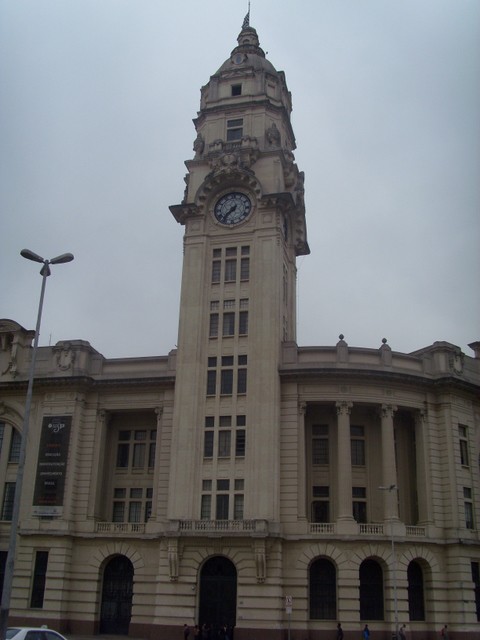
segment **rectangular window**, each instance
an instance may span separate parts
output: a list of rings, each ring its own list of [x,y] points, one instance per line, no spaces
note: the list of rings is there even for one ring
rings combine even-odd
[[[223,337],[233,336],[235,332],[235,313],[233,312],[223,313]]]
[[[146,447],[144,443],[134,443],[133,459],[132,466],[135,468],[143,468],[145,465],[145,459]]]
[[[212,458],[213,456],[214,438],[214,432],[212,431],[206,431],[204,437],[204,457],[207,458]]]
[[[131,446],[127,443],[119,443],[117,449],[117,455],[116,468],[128,468],[129,460],[129,448]]]
[[[230,457],[231,445],[231,432],[226,430],[219,431],[218,448],[218,457]]]
[[[15,493],[15,483],[11,482],[6,482],[4,486],[4,492],[2,508],[2,521],[12,521],[14,499]]]
[[[142,503],[139,501],[130,501],[129,506],[129,516],[128,521],[131,523],[139,523],[141,520],[141,509]]]
[[[214,370],[209,370],[207,373],[207,387],[206,392],[207,396],[210,396],[215,395],[216,391],[216,371]]]
[[[352,504],[353,516],[356,521],[360,523],[367,523],[367,514],[366,491],[366,487],[352,487],[352,497],[353,499]]]
[[[33,575],[32,588],[30,604],[30,608],[43,608],[44,598],[46,583],[46,579],[49,551],[37,551],[36,554]]]
[[[217,338],[218,336],[219,320],[219,314],[217,313],[212,313],[214,314],[210,314],[209,336],[211,338]]]
[[[364,428],[363,426],[351,425],[350,429],[351,441],[351,461],[352,465],[357,466],[365,466],[365,449]]]
[[[221,261],[219,260],[213,260],[212,265],[212,272],[211,283],[214,284],[220,283],[221,271]]]
[[[239,335],[247,335],[248,333],[248,311],[240,311],[239,314]]]
[[[328,425],[322,425],[314,424],[312,427],[312,465],[329,465],[329,450],[328,429]]]
[[[201,519],[205,519],[209,520],[211,517],[211,504],[212,496],[208,494],[209,495],[205,494],[201,496],[201,513],[200,515]]]
[[[216,499],[216,520],[228,520],[229,498],[228,494],[217,494]]]
[[[237,429],[235,435],[236,439],[235,444],[235,457],[244,457],[246,448],[246,433],[245,429]]]
[[[471,488],[465,487],[464,486],[463,490],[465,502],[464,501],[465,519],[465,525],[467,529],[475,529],[474,523],[474,519],[472,497],[472,492]]]
[[[233,391],[233,370],[229,369],[223,369],[221,372],[221,384],[220,395],[232,395]]]
[[[231,85],[231,95],[234,96],[238,96],[242,94],[242,85],[240,84],[234,84],[236,85]]]
[[[151,442],[149,446],[149,453],[148,466],[150,469],[154,468],[155,464],[156,444],[156,442]]]
[[[241,520],[243,519],[244,509],[244,495],[242,494],[235,494],[234,497],[234,510],[233,519],[236,520]]]
[[[238,369],[237,389],[237,393],[240,394],[246,394],[247,390],[247,369],[243,368],[244,369]]]
[[[125,502],[114,501],[113,504],[112,522],[116,523],[120,522],[124,522],[125,512]]]
[[[227,282],[236,282],[236,275],[237,259],[227,259],[225,262],[225,273],[224,280],[227,284]]]
[[[248,281],[250,272],[249,267],[250,266],[249,257],[243,257],[241,258],[240,269],[240,280],[243,282]]]
[[[18,463],[20,454],[21,442],[21,435],[16,429],[12,428],[11,440],[10,444],[9,461],[11,463]]]
[[[237,119],[227,120],[227,142],[238,141],[242,139],[243,133],[243,121],[242,117]]]
[[[312,522],[317,523],[326,523],[330,522],[329,509],[329,501],[314,501],[312,504]]]
[[[469,466],[468,444],[467,431],[467,427],[463,425],[458,425],[459,435],[460,452],[461,464],[463,466]]]

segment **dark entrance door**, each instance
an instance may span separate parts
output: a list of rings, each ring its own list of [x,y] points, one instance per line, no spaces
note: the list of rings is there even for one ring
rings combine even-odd
[[[216,556],[208,560],[203,566],[200,577],[199,620],[200,625],[207,624],[211,625],[213,633],[211,637],[216,637],[216,633],[224,624],[233,628],[236,623],[236,608],[237,574],[234,564],[226,558],[221,556]]]
[[[131,615],[133,587],[133,577],[134,573],[133,566],[130,560],[124,556],[115,556],[106,566],[104,572],[100,624],[100,633],[123,635],[128,635],[129,626]]]

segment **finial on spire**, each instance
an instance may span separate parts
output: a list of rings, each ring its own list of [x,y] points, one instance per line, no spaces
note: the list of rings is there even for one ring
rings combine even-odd
[[[250,16],[250,0],[249,0],[248,5],[248,11],[244,19],[242,26],[242,30],[249,27],[250,26],[249,22]]]

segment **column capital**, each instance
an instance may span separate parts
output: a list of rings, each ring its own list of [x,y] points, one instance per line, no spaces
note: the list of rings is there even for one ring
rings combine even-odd
[[[335,404],[337,412],[337,415],[350,415],[353,404],[351,401],[337,401]]]
[[[306,413],[307,407],[307,403],[304,401],[300,401],[298,404],[298,413],[301,415],[305,415]]]
[[[378,409],[381,418],[393,418],[394,415],[398,408],[396,405],[394,405],[385,403],[381,405],[380,405]]]

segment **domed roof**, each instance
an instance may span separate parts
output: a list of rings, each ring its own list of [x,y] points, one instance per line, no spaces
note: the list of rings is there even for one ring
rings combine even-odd
[[[259,39],[256,31],[249,23],[249,13],[244,20],[241,31],[237,39],[238,46],[234,48],[229,58],[224,62],[215,75],[219,75],[234,68],[238,69],[244,67],[252,68],[255,70],[264,70],[273,74],[278,74],[273,65],[266,59],[264,50],[259,46]]]

